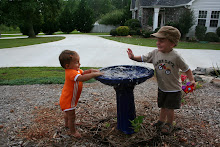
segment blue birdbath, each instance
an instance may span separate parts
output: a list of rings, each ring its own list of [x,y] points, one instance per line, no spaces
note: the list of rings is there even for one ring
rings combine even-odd
[[[134,99],[134,95],[133,91],[135,86],[145,81],[150,78],[154,75],[154,70],[152,69],[140,66],[124,65],[121,65],[117,66],[112,66],[104,68],[101,68],[100,71],[104,73],[104,75],[94,78],[104,84],[111,86],[113,86],[116,92],[117,106],[117,127],[118,129],[126,134],[130,134],[134,133],[134,129],[133,131],[130,121],[130,120],[134,120],[136,117],[135,106]]]

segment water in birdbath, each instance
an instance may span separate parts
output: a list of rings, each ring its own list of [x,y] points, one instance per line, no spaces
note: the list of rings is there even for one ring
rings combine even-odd
[[[105,74],[103,76],[110,79],[115,78],[130,79],[142,77],[146,75],[146,73],[142,72],[141,71],[136,69],[136,67],[131,67],[129,68],[121,66],[120,66],[113,68],[108,68],[101,71]]]

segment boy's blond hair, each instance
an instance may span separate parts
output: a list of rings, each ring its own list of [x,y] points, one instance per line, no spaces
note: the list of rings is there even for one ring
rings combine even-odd
[[[64,52],[63,50],[59,56],[59,60],[61,65],[64,69],[66,68],[66,64],[69,64],[71,60],[74,60],[76,56],[77,58],[78,54],[78,53],[74,51],[68,50],[64,50]]]
[[[169,40],[175,44],[176,45],[177,45],[180,39],[181,35],[180,31],[176,28],[171,26],[164,26],[160,28],[157,33],[151,34],[151,36],[153,36],[157,38],[165,38]]]

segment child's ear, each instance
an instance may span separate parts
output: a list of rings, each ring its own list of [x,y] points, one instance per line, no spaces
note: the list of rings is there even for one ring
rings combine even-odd
[[[69,68],[69,64],[65,64],[65,69],[68,69]]]
[[[177,45],[175,43],[172,43],[171,48],[173,48]]]

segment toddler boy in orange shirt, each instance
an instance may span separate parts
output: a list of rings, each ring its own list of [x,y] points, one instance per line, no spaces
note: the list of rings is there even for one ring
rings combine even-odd
[[[62,111],[64,111],[64,114],[65,126],[69,128],[70,130],[71,135],[72,135],[77,138],[81,138],[81,134],[76,130],[75,123],[76,116],[75,114],[75,110],[82,90],[83,82],[91,79],[98,76],[102,75],[102,74],[99,70],[93,69],[86,70],[84,71],[80,69],[80,58],[77,52],[69,50],[65,50],[60,54],[59,59],[61,65],[65,70],[65,81],[60,99],[60,106]]]

